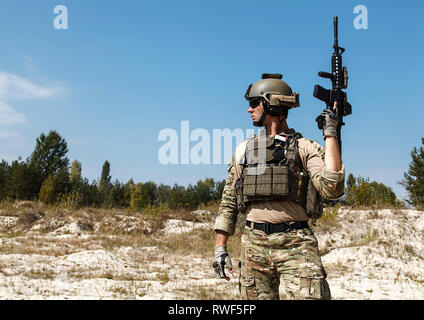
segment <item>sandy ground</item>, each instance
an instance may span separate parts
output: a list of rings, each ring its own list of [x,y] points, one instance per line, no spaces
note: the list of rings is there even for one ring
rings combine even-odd
[[[204,254],[179,254],[161,245],[137,245],[125,242],[108,246],[108,242],[118,241],[119,236],[100,237],[94,231],[88,232],[81,229],[81,224],[71,220],[48,233],[38,232],[40,226],[36,224],[25,234],[7,234],[4,230],[12,230],[18,223],[18,217],[0,216],[0,299],[239,299],[238,288],[239,271],[237,267],[230,282],[217,279],[211,267],[213,246]],[[317,236],[333,299],[424,299],[424,213],[413,210],[344,210],[335,219],[315,230]],[[202,241],[197,235],[212,230],[213,222],[193,222],[171,219],[166,222],[162,232],[151,236],[159,238],[180,235],[189,237],[195,241]]]
[[[395,211],[391,210],[371,211],[352,211],[346,210],[337,218],[341,223],[329,232],[320,232],[316,234],[323,252],[329,251],[321,257],[328,274],[328,280],[334,299],[370,299],[374,300],[389,299],[424,299],[424,216],[423,212],[412,210]]]

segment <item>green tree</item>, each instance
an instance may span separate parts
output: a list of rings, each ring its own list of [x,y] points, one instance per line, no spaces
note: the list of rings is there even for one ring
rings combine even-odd
[[[111,185],[110,191],[112,203],[113,208],[114,207],[124,207],[126,206],[125,199],[125,185],[120,182],[116,179]]]
[[[82,166],[80,162],[76,160],[74,160],[71,165],[70,172],[70,181],[72,185],[80,183],[82,179]]]
[[[109,207],[112,205],[111,188],[110,164],[108,161],[107,161],[105,161],[102,167],[102,171],[101,176],[99,182],[99,189],[100,201],[105,205]]]
[[[185,188],[182,186],[177,185],[179,184],[174,184],[171,190],[170,195],[168,206],[172,209],[176,209],[183,208],[184,206],[184,200]]]
[[[388,187],[381,183],[378,183],[374,181],[372,182],[371,182],[370,186],[372,190],[376,205],[377,204],[381,204],[396,205],[397,201],[397,199],[395,193]]]
[[[47,204],[51,204],[55,202],[56,198],[56,194],[54,177],[50,174],[47,178],[43,183],[41,187],[40,192],[38,196],[39,200]]]
[[[127,208],[131,206],[131,202],[130,204],[131,198],[131,194],[132,190],[135,185],[133,180],[131,179],[124,185],[123,198],[123,206]]]
[[[6,184],[8,179],[10,168],[10,167],[7,161],[3,160],[2,160],[0,164],[0,200],[2,200],[6,198],[7,197],[7,193]]]
[[[201,201],[201,199],[204,194],[202,196],[202,192],[204,191],[203,185],[204,186],[202,182],[201,181],[195,186],[194,186],[190,184],[184,189],[182,197],[182,200],[180,204],[180,207],[186,208],[191,210],[197,208],[199,204]]]
[[[352,173],[351,172],[348,176],[346,183],[347,187],[348,188],[352,188],[356,183],[356,179]]]
[[[143,183],[141,186],[141,193],[143,200],[143,207],[154,205],[158,203],[157,191],[157,187],[155,183],[150,181],[149,182]]]
[[[170,186],[162,184],[160,184],[157,189],[157,193],[158,201],[160,204],[166,204],[170,201],[171,195],[171,190],[172,190]]]
[[[130,199],[130,208],[134,210],[138,210],[144,207],[144,200],[142,194],[142,183],[137,183],[136,185],[131,188]]]
[[[102,167],[102,171],[101,176],[99,182],[99,190],[100,192],[104,192],[108,190],[110,186],[111,182],[110,169],[110,163],[107,161],[105,161]]]
[[[198,206],[198,204],[202,203],[206,204],[210,201],[212,200],[215,183],[213,178],[205,178],[203,181],[201,180],[198,181],[195,187],[196,195],[195,201],[194,201],[193,205]]]
[[[72,185],[70,180],[69,173],[68,169],[66,167],[63,167],[54,175],[54,179],[56,196],[66,195],[67,193],[71,192],[72,188]]]
[[[363,206],[382,205],[395,206],[400,204],[394,192],[388,187],[381,183],[374,181],[370,182],[368,178],[359,177],[355,177],[350,173],[347,180],[346,197],[346,203],[349,205],[358,205]]]
[[[222,181],[215,182],[215,187],[213,193],[212,199],[216,201],[221,200],[224,187],[225,187],[226,182],[225,178],[224,180],[220,180]]]
[[[346,183],[346,186],[345,199],[348,204],[353,204],[354,202],[354,198],[356,187],[356,179],[352,173],[351,172],[348,176]]]
[[[66,156],[68,150],[66,141],[55,131],[53,130],[48,133],[47,137],[43,132],[36,140],[36,146],[30,157],[29,162],[30,166],[36,174],[34,190],[35,189],[37,193],[40,190],[42,183],[46,180],[48,176],[57,174],[61,169],[68,168],[69,160]]]
[[[89,183],[83,179],[82,174],[82,166],[80,162],[76,160],[74,160],[71,165],[69,176],[69,186],[70,190],[66,196],[66,202],[71,205],[77,207],[83,206],[84,204],[87,205],[91,204],[91,202],[87,201],[88,196],[85,192]]]
[[[408,197],[407,202],[413,206],[419,209],[424,209],[424,147],[424,137],[422,137],[421,140],[422,145],[418,150],[415,146],[411,152],[411,162],[408,171],[404,173],[404,179],[399,183],[405,188],[408,193]]]
[[[33,190],[38,190],[40,189],[35,189],[33,181],[35,173],[34,174],[33,167],[26,161],[22,161],[21,157],[18,157],[18,160],[12,161],[9,169],[9,173],[5,182],[5,191],[8,197],[12,199],[32,200],[33,198],[37,196],[38,192]]]
[[[101,203],[97,184],[96,180],[92,180],[91,184],[87,178],[83,178],[79,188],[80,191],[79,191],[82,198],[82,204],[86,206],[100,206]]]

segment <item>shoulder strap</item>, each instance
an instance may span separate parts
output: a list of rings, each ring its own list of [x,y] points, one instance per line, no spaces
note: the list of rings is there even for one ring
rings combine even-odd
[[[287,148],[287,160],[293,164],[297,164],[303,172],[304,171],[305,171],[301,160],[300,157],[298,145],[298,139],[303,138],[302,134],[298,132],[297,132],[293,129],[288,129],[291,131],[291,135],[287,135],[288,139],[288,142],[286,146]]]
[[[243,168],[246,164],[246,160],[247,160],[246,156],[249,144],[253,143],[253,142],[256,137],[256,135],[252,134],[249,138],[236,148],[236,163],[240,165],[243,165]]]

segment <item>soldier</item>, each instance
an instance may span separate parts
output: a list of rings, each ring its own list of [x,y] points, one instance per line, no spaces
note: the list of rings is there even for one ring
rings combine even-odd
[[[226,248],[228,237],[234,234],[238,212],[246,214],[246,224],[243,231],[241,247],[241,263],[240,292],[243,299],[331,299],[330,292],[319,252],[317,239],[307,223],[310,218],[313,223],[322,215],[321,198],[335,200],[343,195],[345,170],[342,162],[337,140],[337,102],[332,111],[326,110],[317,117],[325,123],[323,133],[325,141],[325,150],[316,142],[305,138],[294,130],[289,128],[286,121],[289,109],[299,107],[299,94],[292,91],[280,74],[263,74],[262,79],[249,86],[245,95],[249,103],[248,111],[255,127],[265,127],[258,136],[253,136],[237,146],[228,170],[228,177],[223,191],[222,200],[214,228],[216,235],[214,269],[221,278],[230,279],[224,270],[232,274],[232,264]]]

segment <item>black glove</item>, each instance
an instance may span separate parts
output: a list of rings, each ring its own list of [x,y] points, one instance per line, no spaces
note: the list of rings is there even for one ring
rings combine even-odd
[[[318,126],[318,128],[323,130],[323,134],[324,138],[329,137],[337,137],[337,128],[339,121],[337,114],[337,109],[333,111],[329,109],[324,109],[323,111],[316,119]]]

